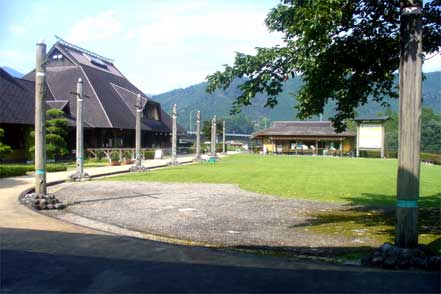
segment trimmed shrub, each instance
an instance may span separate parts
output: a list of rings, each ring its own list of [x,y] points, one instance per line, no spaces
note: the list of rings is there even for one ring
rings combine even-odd
[[[435,164],[440,165],[441,165],[441,154],[423,153],[422,152],[420,157],[422,161],[429,161]]]
[[[110,156],[111,160],[111,162],[119,162],[120,160],[119,152],[111,152]]]
[[[145,160],[150,159],[154,159],[155,153],[155,151],[151,150],[147,150],[143,152],[143,155]]]
[[[26,175],[27,172],[31,172],[34,171],[34,165],[16,164],[3,164],[5,165],[0,165],[0,178],[6,177],[10,177]],[[60,164],[47,164],[46,166],[46,170],[47,172],[51,172],[66,171],[67,169],[66,165]]]

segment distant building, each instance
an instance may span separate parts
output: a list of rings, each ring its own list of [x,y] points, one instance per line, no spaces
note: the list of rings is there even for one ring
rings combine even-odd
[[[263,154],[280,154],[337,155],[345,155],[350,153],[354,150],[356,134],[350,131],[346,131],[341,133],[336,133],[330,121],[277,121],[272,123],[271,127],[252,134],[251,139],[254,140],[254,144]]]
[[[76,91],[76,84],[79,77],[83,80],[84,103],[84,142],[86,148],[115,147],[134,147],[135,137],[135,106],[137,94],[142,94],[142,102],[145,106],[142,122],[142,147],[169,147],[171,143],[171,137],[172,119],[161,107],[159,103],[144,96],[141,91],[132,84],[126,78],[115,66],[111,60],[62,40],[59,37],[57,43],[47,52],[46,75],[47,90],[46,99],[48,108],[57,108],[64,111],[69,121],[70,131],[67,139],[69,148],[75,149],[75,132],[76,96],[72,93]],[[21,79],[14,78],[0,68],[0,127],[5,129],[5,141],[14,149],[24,148],[25,142],[24,134],[34,123],[34,90],[35,70],[27,74]],[[178,126],[178,131],[183,132],[182,128]]]

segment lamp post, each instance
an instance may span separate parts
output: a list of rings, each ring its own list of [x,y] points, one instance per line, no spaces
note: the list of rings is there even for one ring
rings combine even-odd
[[[196,152],[195,159],[197,162],[200,158],[200,111],[198,110],[196,114]]]
[[[176,152],[177,144],[177,128],[176,124],[177,116],[177,111],[176,104],[174,104],[172,110],[172,159],[170,164],[172,165],[176,165],[177,163],[177,150]]]

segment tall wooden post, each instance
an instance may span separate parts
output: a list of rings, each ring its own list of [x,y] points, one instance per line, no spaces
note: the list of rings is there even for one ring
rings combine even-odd
[[[196,116],[196,151],[195,160],[199,160],[201,156],[200,151],[200,112],[198,109]]]
[[[226,128],[225,121],[223,121],[223,139],[222,148],[222,152],[224,155],[226,150],[224,149],[226,148],[225,144],[226,132]]]
[[[135,166],[138,168],[142,167],[141,166],[141,120],[143,108],[141,104],[141,95],[139,94],[137,95],[136,110],[136,124],[135,145],[135,160],[136,158]]]
[[[216,115],[214,115],[212,119],[211,136],[211,156],[216,156]]]
[[[83,142],[83,87],[83,83],[80,77],[77,82],[77,93],[76,91],[77,99],[77,103],[76,138],[76,178],[81,179],[83,178],[84,171],[83,164],[84,159]]]
[[[176,104],[173,105],[172,114],[172,159],[171,164],[176,164],[177,162],[177,149],[176,151],[177,145],[177,128],[176,123],[177,115]]]
[[[46,182],[46,149],[45,136],[46,108],[44,94],[45,96],[45,82],[46,78],[45,67],[43,63],[46,59],[46,44],[42,42],[36,43],[36,66],[35,89],[35,193],[47,195]]]
[[[421,1],[415,0],[408,0],[402,3],[401,11],[400,40],[400,94],[399,141],[398,164],[397,191],[397,209],[396,214],[397,220],[396,229],[395,244],[400,247],[409,248],[415,247],[418,243],[418,209],[420,162],[421,107],[422,87],[421,88],[422,79],[422,28]]]

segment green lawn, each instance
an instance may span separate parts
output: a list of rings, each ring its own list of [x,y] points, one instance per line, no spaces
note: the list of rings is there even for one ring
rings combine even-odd
[[[397,161],[376,159],[284,156],[235,155],[224,158],[214,164],[204,163],[173,167],[142,173],[134,173],[108,178],[109,180],[138,181],[189,182],[218,183],[227,183],[238,184],[242,188],[250,191],[292,198],[299,198],[323,201],[369,205],[394,205],[396,200],[396,183]],[[441,166],[429,165],[421,165],[421,190],[420,207],[439,207],[441,202]]]

